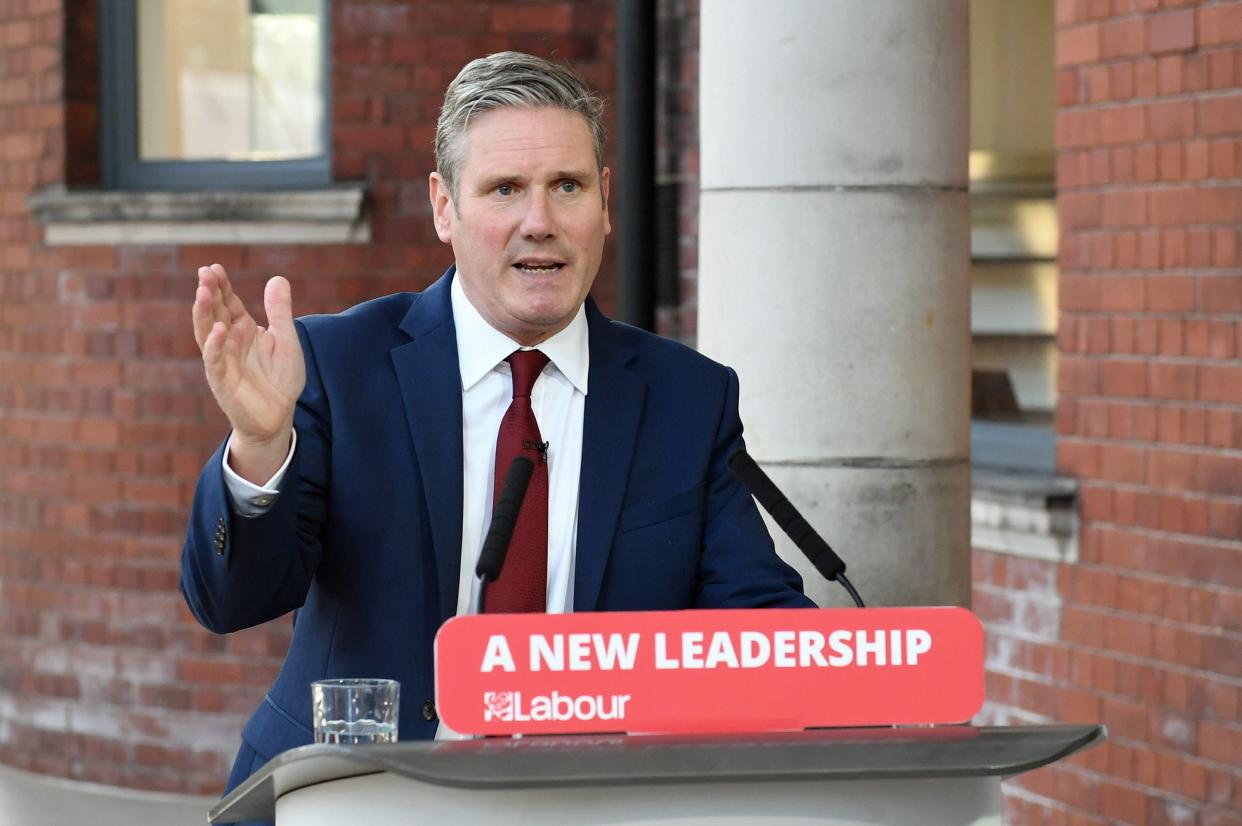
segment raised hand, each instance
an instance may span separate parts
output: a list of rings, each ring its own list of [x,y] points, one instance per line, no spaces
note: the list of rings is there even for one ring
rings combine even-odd
[[[289,282],[279,275],[267,281],[263,298],[269,326],[265,328],[257,324],[234,292],[223,266],[216,264],[198,269],[198,281],[192,313],[194,334],[202,356],[207,380],[215,399],[234,429],[229,465],[244,479],[262,485],[280,468],[289,450],[295,404],[305,385],[305,363],[293,320]]]

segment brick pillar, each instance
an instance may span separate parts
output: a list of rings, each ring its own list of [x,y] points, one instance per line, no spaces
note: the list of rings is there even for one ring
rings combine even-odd
[[[1242,190],[1242,2],[1070,2],[1057,2],[1057,187],[1061,229],[1058,436],[1058,470],[1078,479],[1082,525],[1079,561],[1068,565],[976,552],[975,603],[989,624],[989,719],[1012,721],[1104,722],[1111,735],[1106,745],[1011,783],[1006,823],[1238,823],[1242,802],[1242,398],[1242,271],[1239,267]]]

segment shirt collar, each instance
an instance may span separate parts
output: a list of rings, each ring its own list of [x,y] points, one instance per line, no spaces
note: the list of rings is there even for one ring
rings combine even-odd
[[[469,390],[516,349],[526,349],[489,324],[468,299],[461,285],[459,275],[454,276],[450,289],[462,385],[464,390]],[[584,306],[580,306],[569,325],[537,346],[581,394],[586,395],[589,366],[589,338]]]

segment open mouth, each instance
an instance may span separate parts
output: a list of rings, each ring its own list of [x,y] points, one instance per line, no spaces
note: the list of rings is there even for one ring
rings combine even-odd
[[[539,275],[552,273],[558,271],[566,265],[562,262],[554,261],[537,261],[525,260],[514,263],[513,267],[523,273],[530,275]]]

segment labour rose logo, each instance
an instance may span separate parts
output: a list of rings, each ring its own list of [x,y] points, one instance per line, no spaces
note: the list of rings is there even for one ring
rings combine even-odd
[[[484,692],[484,721],[490,721],[494,720],[501,721],[512,721],[514,712],[514,701],[513,692]]]

